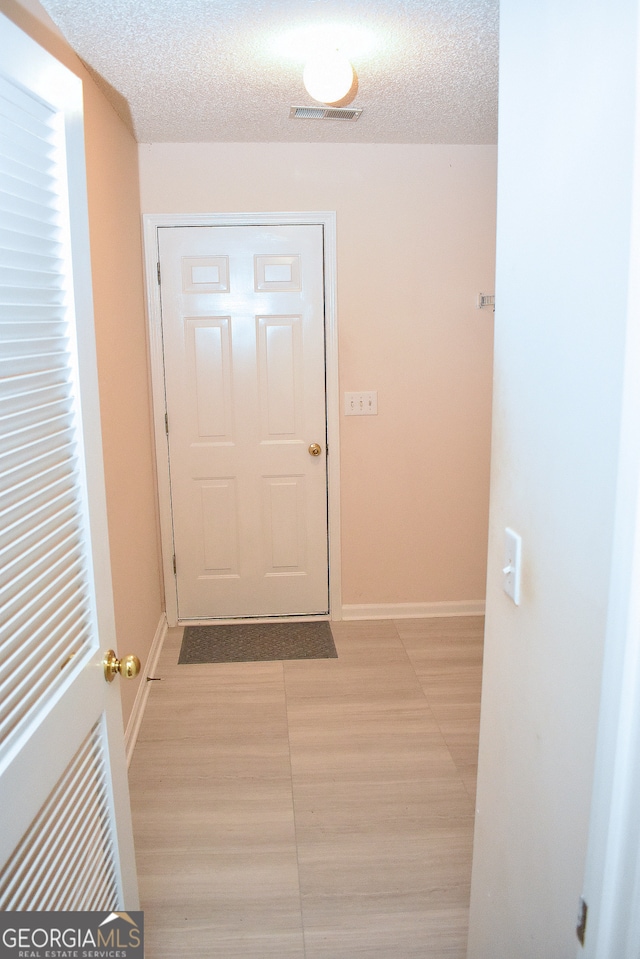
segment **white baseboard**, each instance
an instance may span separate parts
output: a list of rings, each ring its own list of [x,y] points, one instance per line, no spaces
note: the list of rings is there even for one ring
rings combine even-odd
[[[475,616],[484,615],[485,609],[485,600],[468,600],[466,601],[419,603],[383,604],[379,605],[371,604],[351,604],[342,606],[342,617],[344,621],[355,620],[396,619],[465,616]]]
[[[146,662],[141,673],[137,693],[127,725],[125,733],[125,746],[127,766],[130,765],[143,717],[149,693],[150,685],[146,678],[154,674],[168,627],[166,616],[163,612],[159,621]]]

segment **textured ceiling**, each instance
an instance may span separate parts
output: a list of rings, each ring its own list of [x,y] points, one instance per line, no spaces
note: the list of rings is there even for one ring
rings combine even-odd
[[[498,0],[249,0],[41,0],[45,9],[103,86],[119,113],[130,122],[138,142],[293,141],[483,144],[497,141]],[[353,63],[357,76],[357,93],[349,105],[364,110],[358,121],[289,119],[290,105],[314,105],[302,84],[302,68],[318,31],[333,37]]]

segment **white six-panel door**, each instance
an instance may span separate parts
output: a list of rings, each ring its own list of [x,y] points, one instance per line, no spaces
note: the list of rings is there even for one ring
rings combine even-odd
[[[179,620],[324,614],[328,612],[328,569],[323,267],[323,231],[320,225],[199,227],[159,228],[162,323],[175,573]]]

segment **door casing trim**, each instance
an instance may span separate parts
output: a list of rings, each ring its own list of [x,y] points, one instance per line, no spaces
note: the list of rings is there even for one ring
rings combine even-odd
[[[342,600],[341,591],[339,391],[338,365],[336,211],[306,212],[183,214],[143,214],[144,259],[151,384],[161,553],[167,622],[171,626],[179,625],[175,576],[173,569],[173,541],[167,434],[165,428],[165,395],[160,290],[157,273],[159,260],[158,229],[164,227],[215,226],[234,226],[319,225],[323,226],[324,244],[325,347],[327,415],[327,448],[329,583],[330,619],[341,619]],[[289,620],[310,618],[291,616]],[[326,615],[315,618],[327,619]]]

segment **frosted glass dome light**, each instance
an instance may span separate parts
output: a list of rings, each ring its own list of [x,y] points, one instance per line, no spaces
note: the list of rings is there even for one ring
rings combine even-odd
[[[314,56],[306,64],[303,74],[303,83],[310,96],[316,101],[330,105],[338,102],[344,98],[351,89],[354,79],[354,73],[353,68],[349,60],[337,50],[328,50]]]

